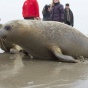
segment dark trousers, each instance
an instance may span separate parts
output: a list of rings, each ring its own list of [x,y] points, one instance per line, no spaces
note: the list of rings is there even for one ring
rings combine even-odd
[[[68,25],[71,25],[69,21],[66,21],[67,26]]]
[[[34,17],[24,17],[24,19],[29,19],[34,20]]]

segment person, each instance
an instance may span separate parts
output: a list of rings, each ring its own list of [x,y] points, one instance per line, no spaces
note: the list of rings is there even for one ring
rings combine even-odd
[[[39,6],[37,0],[26,0],[23,5],[22,10],[22,14],[24,19],[34,19],[32,20],[36,19],[39,20],[40,19],[39,14]]]
[[[64,8],[62,4],[61,5],[59,0],[53,0],[53,2],[51,6],[50,17],[49,19],[52,21],[55,21],[64,22]]]
[[[65,23],[72,26],[73,28],[74,24],[74,18],[73,13],[70,8],[69,5],[69,4],[68,2],[65,6],[65,10],[64,19],[64,23]]]
[[[42,12],[43,16],[43,20],[46,21],[48,21],[50,16],[50,5],[45,5]]]

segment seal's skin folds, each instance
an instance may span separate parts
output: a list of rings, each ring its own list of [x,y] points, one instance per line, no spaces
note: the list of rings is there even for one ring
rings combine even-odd
[[[14,44],[16,44],[20,46],[29,53],[35,58],[44,59],[58,59],[60,61],[64,61],[71,62],[69,61],[75,62],[75,60],[77,57],[84,56],[86,58],[88,58],[88,53],[87,55],[88,49],[88,38],[83,34],[74,28],[63,23],[52,21],[46,21],[30,20],[12,20],[14,21],[10,21],[3,25],[1,29],[0,30],[0,37],[2,37],[6,36],[6,39],[10,42]]]

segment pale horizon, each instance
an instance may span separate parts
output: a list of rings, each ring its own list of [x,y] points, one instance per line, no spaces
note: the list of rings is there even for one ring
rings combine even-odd
[[[88,2],[87,0],[82,1],[76,0],[60,0],[61,2],[62,5],[63,3],[64,7],[66,3],[69,3],[70,5],[71,10],[73,11],[74,17],[74,27],[78,29],[80,31],[85,34],[88,34],[88,25],[87,27],[88,23],[87,21],[88,19],[87,15],[88,16],[87,10],[88,12],[88,4],[87,6]],[[0,2],[0,16],[1,20],[0,23],[5,23],[11,20],[19,19],[23,19],[22,14],[22,7],[25,0],[13,0],[15,1],[11,0],[7,0],[9,1],[7,3],[6,0],[0,0],[1,4]],[[38,0],[40,13],[40,17],[42,18],[42,10],[44,5],[47,4],[51,4],[52,0]]]

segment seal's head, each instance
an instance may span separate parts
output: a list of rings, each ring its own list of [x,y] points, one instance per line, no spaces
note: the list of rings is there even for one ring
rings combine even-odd
[[[14,33],[11,33],[13,29],[13,25],[9,24],[5,24],[1,27],[0,32],[0,37],[5,39],[8,38],[10,38],[8,37]]]
[[[16,44],[19,39],[21,35],[22,38],[22,35],[26,35],[25,34],[23,29],[25,29],[25,26],[22,26],[22,23],[18,22],[20,21],[15,20],[13,21],[8,22],[1,27],[0,32],[0,38],[4,38],[9,41],[15,43],[14,40],[16,41]]]
[[[0,29],[0,37],[2,37],[7,36],[7,35],[12,29],[13,24],[12,26],[11,23],[5,23],[7,24],[3,24],[3,25]],[[9,31],[9,32],[8,33],[8,31]]]

